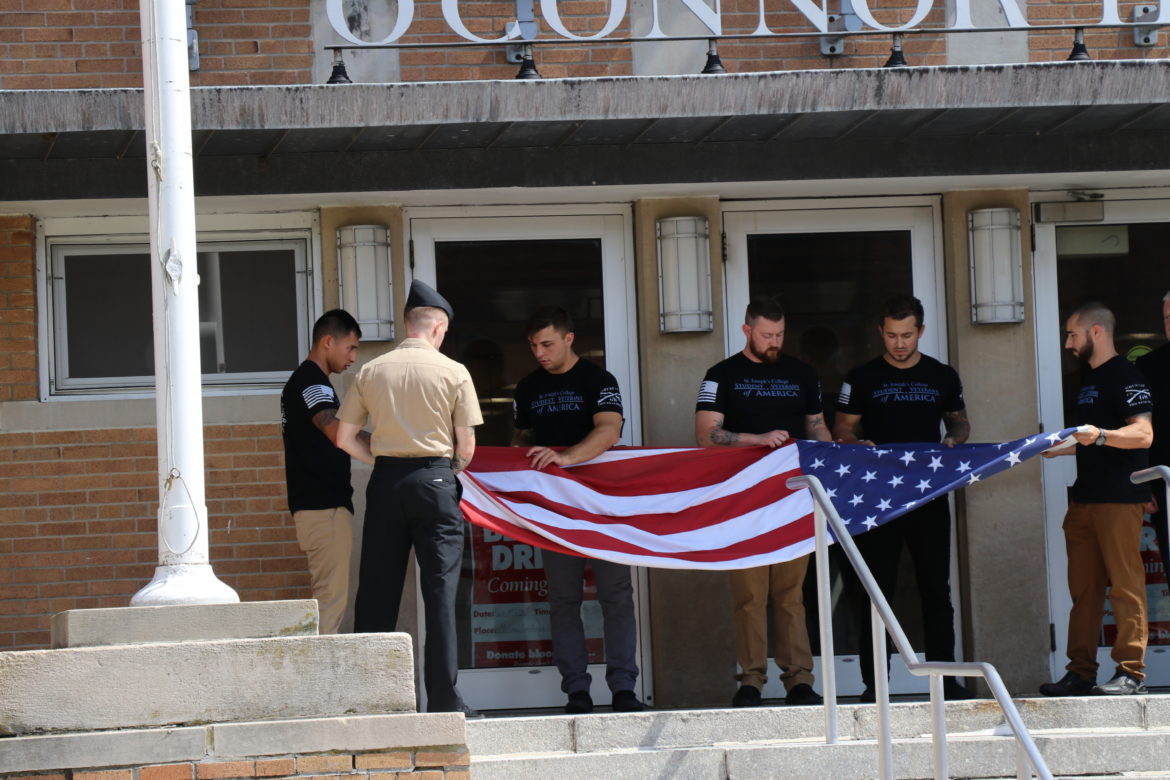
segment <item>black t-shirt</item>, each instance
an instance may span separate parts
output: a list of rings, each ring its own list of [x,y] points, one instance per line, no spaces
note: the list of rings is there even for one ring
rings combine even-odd
[[[1144,376],[1151,390],[1155,411],[1152,417],[1153,429],[1153,442],[1149,450],[1149,464],[1154,465],[1170,465],[1170,343],[1136,359],[1135,365]]]
[[[806,438],[806,416],[822,413],[820,384],[812,367],[796,358],[782,354],[775,363],[754,362],[740,351],[708,369],[699,389],[695,411],[712,411],[724,414],[723,428],[729,432],[757,434],[783,429],[793,438]]]
[[[293,373],[284,387],[281,398],[282,433],[285,451],[285,467],[290,511],[329,509],[343,506],[353,512],[350,476],[350,455],[335,446],[312,422],[314,415],[323,410],[340,406],[337,396],[327,376],[314,362],[306,360]]]
[[[1116,355],[1095,369],[1086,367],[1074,409],[1074,420],[1077,425],[1088,424],[1111,430],[1125,427],[1127,419],[1139,414],[1152,412],[1151,390],[1140,372],[1122,356]],[[1128,479],[1133,472],[1148,467],[1148,449],[1123,450],[1112,446],[1076,445],[1077,477],[1071,492],[1072,499],[1081,503],[1136,503],[1148,501],[1150,497],[1150,485],[1135,485]]]
[[[965,407],[961,382],[957,373],[953,368],[927,355],[921,355],[919,361],[909,368],[899,368],[892,365],[881,356],[855,368],[848,374],[839,394],[837,413],[860,415],[864,438],[877,444],[915,442],[934,443],[941,441],[940,424],[945,413],[962,411]]]
[[[534,444],[542,446],[572,446],[583,440],[594,428],[593,414],[600,412],[623,413],[621,396],[617,381],[612,374],[593,363],[579,358],[572,368],[562,374],[554,374],[542,368],[538,368],[519,382],[514,393],[514,424],[517,430],[532,430]]]

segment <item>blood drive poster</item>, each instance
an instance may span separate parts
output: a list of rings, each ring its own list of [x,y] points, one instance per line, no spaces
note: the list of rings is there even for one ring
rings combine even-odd
[[[1170,645],[1170,593],[1161,555],[1158,549],[1156,533],[1147,514],[1144,520],[1141,543],[1141,554],[1146,576],[1148,631],[1148,645]],[[1103,646],[1113,646],[1117,633],[1110,602],[1107,599],[1103,630]]]
[[[471,526],[472,565],[471,632],[473,668],[488,668],[553,665],[546,575],[543,569],[543,551],[539,548],[518,542],[477,526]],[[604,662],[602,619],[591,568],[587,567],[582,612],[589,663]]]

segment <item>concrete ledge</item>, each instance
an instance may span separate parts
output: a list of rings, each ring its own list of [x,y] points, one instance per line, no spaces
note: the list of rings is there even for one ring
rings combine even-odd
[[[421,714],[407,713],[350,718],[317,718],[289,721],[239,723],[177,728],[14,737],[0,741],[0,775],[37,771],[136,766],[181,762],[314,753],[407,750],[465,745],[464,717],[456,713]]]
[[[71,610],[55,614],[51,623],[51,647],[55,649],[100,646],[292,636],[309,636],[318,634],[319,616],[316,599],[212,605],[183,605]]]
[[[391,715],[336,718],[321,718],[267,722],[216,724],[209,727],[213,756],[225,758],[311,752],[388,750],[440,745],[464,745],[467,740],[464,716],[456,713],[406,713]]]
[[[415,711],[415,697],[411,638],[402,632],[98,647],[0,653],[0,734],[11,735],[298,718],[380,714]]]

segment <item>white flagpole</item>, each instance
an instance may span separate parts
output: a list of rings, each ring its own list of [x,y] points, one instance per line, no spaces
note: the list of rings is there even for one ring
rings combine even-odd
[[[152,580],[132,598],[131,605],[206,604],[239,602],[237,593],[215,577],[209,562],[208,525],[205,492],[196,241],[185,6],[183,0],[144,0],[141,4],[150,230],[160,499],[158,519],[159,563]]]

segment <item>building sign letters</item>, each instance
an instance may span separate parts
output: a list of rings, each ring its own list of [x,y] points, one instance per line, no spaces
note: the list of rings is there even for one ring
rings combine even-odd
[[[327,15],[333,29],[345,40],[358,46],[390,45],[407,33],[414,19],[415,0],[397,0],[391,32],[382,40],[366,41],[356,36],[348,27],[342,0],[326,0]],[[539,0],[539,8],[546,27],[559,38],[570,40],[603,40],[617,29],[627,14],[629,0],[610,0],[609,14],[601,28],[591,35],[578,35],[567,29],[559,13],[557,0]],[[714,7],[701,0],[651,0],[651,27],[641,40],[669,39],[673,36],[663,30],[660,21],[660,6],[681,4],[715,37],[722,37],[720,0],[714,0]],[[482,37],[468,29],[460,14],[458,0],[441,0],[442,15],[451,32],[468,41],[484,43],[532,40],[536,34],[536,25],[511,22],[500,36],[493,38]],[[898,32],[913,29],[921,23],[932,9],[935,0],[918,0],[913,16],[900,26],[887,26],[877,20],[869,4],[872,0],[851,0],[852,9],[862,24],[876,31]],[[828,34],[830,11],[825,0],[819,5],[813,0],[787,0],[819,32]],[[972,19],[971,0],[954,0],[953,22],[942,30],[978,30]],[[1031,28],[1016,0],[997,0],[1007,26],[1017,28]],[[1117,0],[1102,0],[1101,24],[1122,24]],[[764,4],[760,1],[758,23],[751,35],[767,36],[779,31],[769,29],[765,21]],[[1170,22],[1170,2],[1161,2],[1155,23]],[[1096,23],[1086,21],[1086,26]]]

